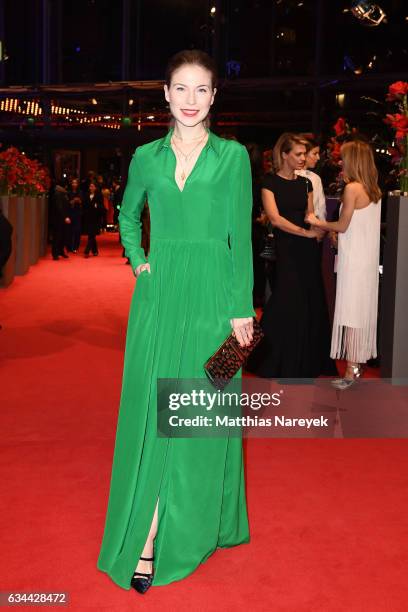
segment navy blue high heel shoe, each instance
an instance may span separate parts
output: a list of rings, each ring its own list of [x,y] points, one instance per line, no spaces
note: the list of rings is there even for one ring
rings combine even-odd
[[[153,573],[144,573],[135,571],[135,572],[131,580],[131,586],[138,592],[142,594],[146,593],[146,592],[150,587],[152,583],[153,579]],[[154,561],[154,557],[148,558],[144,557],[140,557],[140,560],[147,561]]]

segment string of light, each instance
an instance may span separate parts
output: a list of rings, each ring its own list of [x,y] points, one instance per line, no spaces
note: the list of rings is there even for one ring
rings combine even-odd
[[[119,129],[122,116],[116,115],[99,115],[95,116],[89,115],[85,111],[56,104],[51,102],[51,116],[59,116],[71,123],[88,124],[99,124],[102,128]],[[0,111],[6,113],[19,114],[34,117],[43,116],[44,112],[39,102],[35,100],[20,100],[17,98],[7,98],[0,101]]]

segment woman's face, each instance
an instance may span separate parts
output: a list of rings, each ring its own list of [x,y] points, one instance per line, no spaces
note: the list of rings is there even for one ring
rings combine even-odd
[[[206,117],[214,100],[216,89],[212,90],[212,84],[211,73],[207,70],[199,65],[185,64],[173,73],[170,86],[164,85],[165,97],[170,106],[171,113],[176,120],[187,127],[192,127],[203,121]]]
[[[89,189],[90,193],[93,194],[95,193],[96,189],[96,188],[95,184],[91,183],[90,182]]]
[[[306,158],[306,168],[315,168],[317,164],[320,159],[320,147],[318,146],[312,149],[307,153]]]
[[[288,153],[282,153],[283,160],[289,170],[293,171],[302,169],[305,165],[306,153],[306,146],[299,144],[295,144],[292,148]]]

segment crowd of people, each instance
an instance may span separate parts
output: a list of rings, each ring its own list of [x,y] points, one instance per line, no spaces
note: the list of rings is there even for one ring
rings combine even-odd
[[[97,235],[108,228],[117,230],[118,222],[118,217],[121,200],[121,187],[120,180],[114,179],[109,183],[102,176],[90,171],[86,179],[81,182],[78,178],[73,177],[66,182],[57,183],[52,190],[50,196],[50,231],[52,247],[52,256],[54,260],[68,257],[68,253],[79,253],[81,235],[86,235],[87,239],[83,254],[87,258],[92,251],[93,257],[98,255]]]
[[[273,168],[260,179],[255,172],[253,180],[254,201],[261,202],[263,211],[254,221],[264,226],[264,234],[273,239],[273,244],[269,246],[269,271],[270,296],[264,305],[261,324],[266,335],[249,360],[248,369],[262,377],[313,378],[320,375],[336,375],[335,359],[346,358],[347,364],[345,376],[332,382],[340,389],[348,388],[361,374],[363,364],[377,356],[377,328],[381,209],[381,194],[372,150],[369,144],[358,140],[345,143],[341,149],[344,186],[336,219],[327,221],[326,201],[320,177],[314,172],[320,153],[318,144],[312,137],[299,134],[283,133],[276,142],[273,152]],[[322,242],[326,235],[338,252],[336,295],[333,329],[330,342],[330,326],[321,266]],[[262,246],[258,232],[254,233],[255,278]]]

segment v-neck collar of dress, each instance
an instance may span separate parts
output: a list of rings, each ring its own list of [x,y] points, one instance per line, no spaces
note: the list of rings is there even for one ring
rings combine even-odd
[[[219,156],[220,153],[219,148],[219,137],[217,136],[208,129],[206,130],[208,134],[208,138],[206,143],[203,148],[203,150],[210,148]],[[171,146],[171,140],[174,130],[173,126],[164,137],[159,141],[158,152],[164,149],[169,149]]]

